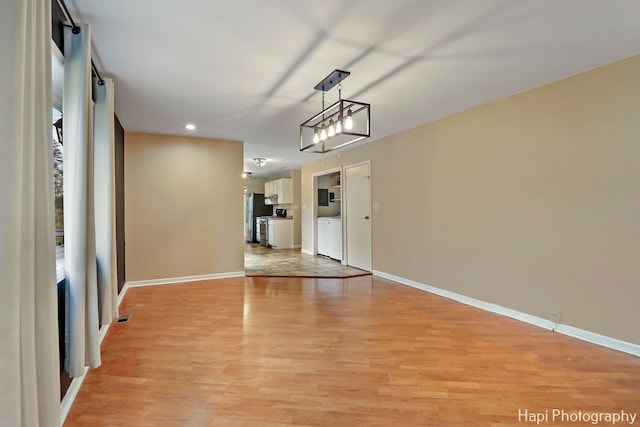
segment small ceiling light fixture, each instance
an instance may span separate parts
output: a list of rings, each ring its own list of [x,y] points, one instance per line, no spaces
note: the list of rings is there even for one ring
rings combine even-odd
[[[195,124],[189,123],[185,125],[185,129],[190,130],[195,130],[196,128]]]
[[[322,111],[300,125],[300,151],[319,153],[324,153],[341,148],[366,138],[370,137],[370,104],[352,100],[342,99],[341,92],[342,88],[341,81],[350,75],[350,72],[336,69],[313,88],[322,92]],[[325,109],[325,93],[337,85],[338,87],[338,101]]]
[[[267,161],[267,159],[263,158],[253,158],[254,161],[258,167],[263,167],[266,165]]]
[[[242,178],[247,178],[251,177],[252,172],[243,172],[242,174]]]

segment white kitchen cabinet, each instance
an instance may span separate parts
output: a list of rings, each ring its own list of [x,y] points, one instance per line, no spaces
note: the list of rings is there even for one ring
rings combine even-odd
[[[317,232],[318,254],[327,256],[338,260],[342,260],[342,225],[341,218],[331,217],[318,217],[317,228]]]
[[[272,181],[265,182],[265,204],[269,205],[284,204],[293,204],[293,187],[291,178],[283,178]]]
[[[268,221],[268,242],[271,247],[275,249],[289,249],[294,247],[293,238],[293,219],[270,219]]]
[[[276,181],[267,181],[269,182],[265,182],[265,187],[264,191],[265,197],[265,204],[273,204],[270,199],[276,192],[274,189],[274,182]]]

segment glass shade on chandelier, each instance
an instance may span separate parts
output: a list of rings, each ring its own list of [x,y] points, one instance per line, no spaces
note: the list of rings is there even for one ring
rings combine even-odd
[[[344,147],[350,144],[357,142],[370,136],[370,104],[341,98],[341,85],[338,86],[339,94],[339,100],[325,109],[323,93],[329,90],[350,74],[345,71],[335,70],[314,88],[323,92],[322,103],[322,111],[312,117],[300,125],[300,151],[319,153],[323,153]]]
[[[353,123],[352,112],[350,108],[347,113],[347,117],[345,119],[345,129],[350,131],[351,130],[353,129]]]
[[[327,131],[324,127],[321,129],[320,136],[320,141],[326,141],[328,137]]]
[[[333,122],[333,120],[330,120],[330,122],[329,127],[327,132],[328,136],[329,137],[333,137],[336,135],[335,128]]]

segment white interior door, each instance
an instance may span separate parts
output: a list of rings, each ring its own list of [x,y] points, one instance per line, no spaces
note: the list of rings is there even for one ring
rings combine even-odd
[[[370,272],[372,267],[371,254],[371,215],[370,208],[371,204],[370,183],[370,168],[368,163],[345,168],[346,241],[347,264]]]

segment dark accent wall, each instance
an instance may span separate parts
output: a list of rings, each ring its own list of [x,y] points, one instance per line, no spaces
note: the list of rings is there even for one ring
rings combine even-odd
[[[116,226],[117,271],[118,293],[121,292],[126,281],[125,270],[125,223],[124,225],[125,211],[124,178],[124,146],[125,132],[117,116],[118,115],[114,115],[115,121],[115,180]]]
[[[51,3],[52,30],[52,38],[62,53],[64,51],[64,45],[63,24],[66,20],[64,13],[57,0],[52,0]]]
[[[64,397],[72,381],[64,367],[66,351],[65,346],[65,314],[66,310],[65,305],[66,300],[65,297],[65,280],[63,279],[57,284],[58,298],[58,319],[59,341],[60,372],[60,395],[62,399]]]

